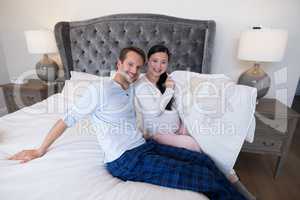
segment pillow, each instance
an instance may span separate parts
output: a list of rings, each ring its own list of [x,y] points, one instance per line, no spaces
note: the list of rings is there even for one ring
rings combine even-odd
[[[251,125],[254,119],[254,115],[256,103],[256,96],[257,92],[255,88],[235,84],[231,79],[223,75],[211,75],[185,71],[176,71],[171,74],[176,86],[174,97],[181,118],[188,131],[195,139],[199,144],[204,153],[209,155],[222,172],[227,176],[231,174],[238,155],[244,142],[248,134],[254,135],[254,129],[251,129]]]
[[[84,72],[70,71],[71,76],[70,80],[99,80],[103,78],[104,77],[108,77],[113,78],[114,74],[115,74],[115,70],[111,70],[113,71],[110,71],[110,76],[100,76],[87,73]]]
[[[66,80],[65,83],[63,90],[62,89],[62,94],[67,101],[72,104],[79,98],[80,98],[91,84],[98,83],[102,81],[107,81],[111,79],[111,77],[107,76],[99,76],[82,72],[71,71],[71,76],[70,80]]]

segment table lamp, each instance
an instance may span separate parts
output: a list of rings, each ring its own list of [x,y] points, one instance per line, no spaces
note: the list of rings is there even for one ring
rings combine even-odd
[[[31,30],[29,31],[25,31],[25,36],[29,53],[36,54],[43,54],[43,58],[36,64],[36,71],[37,75],[41,80],[46,81],[55,81],[58,75],[58,66],[56,62],[47,55],[50,53],[56,53],[57,49],[53,32],[46,30]]]
[[[257,99],[261,98],[266,95],[270,87],[271,80],[267,73],[266,74],[260,66],[260,62],[278,62],[282,60],[284,53],[286,48],[288,35],[287,31],[278,29],[273,29],[258,27],[254,27],[251,29],[243,32],[240,39],[238,51],[238,58],[241,60],[252,61],[254,62],[254,66],[243,73],[241,75],[238,80],[238,84],[241,84],[251,86],[257,88]]]

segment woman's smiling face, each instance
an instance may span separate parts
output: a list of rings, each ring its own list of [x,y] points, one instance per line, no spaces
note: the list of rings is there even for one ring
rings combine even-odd
[[[168,65],[168,57],[167,53],[163,52],[158,52],[151,55],[148,61],[148,69],[147,73],[149,73],[154,76],[157,77],[166,72]]]

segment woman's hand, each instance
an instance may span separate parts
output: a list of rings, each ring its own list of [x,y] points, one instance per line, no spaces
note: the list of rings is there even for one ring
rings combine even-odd
[[[45,153],[45,152],[39,149],[33,149],[29,150],[24,150],[8,158],[10,160],[21,160],[20,164],[21,163],[25,163],[29,161],[40,157],[44,155]]]
[[[175,85],[175,82],[169,77],[168,77],[165,82],[165,86],[166,88],[170,88],[174,89]]]

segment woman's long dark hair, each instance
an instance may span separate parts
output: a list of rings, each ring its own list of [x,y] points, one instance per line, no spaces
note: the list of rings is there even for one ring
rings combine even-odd
[[[149,50],[147,55],[148,61],[152,54],[160,52],[165,53],[168,55],[168,62],[170,59],[170,53],[168,49],[168,48],[163,45],[153,45]],[[165,93],[166,88],[165,86],[165,82],[168,77],[167,72],[166,72],[162,74],[161,74],[157,83],[156,84],[157,87],[163,95],[164,91]],[[174,100],[173,97],[169,102],[166,107],[166,110],[172,110],[172,104]]]

